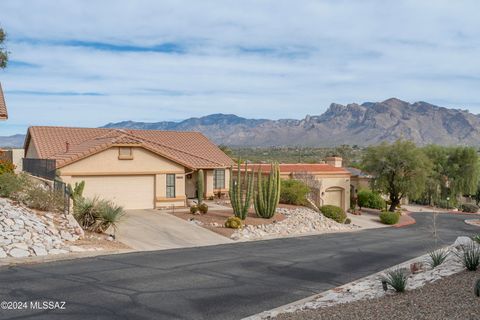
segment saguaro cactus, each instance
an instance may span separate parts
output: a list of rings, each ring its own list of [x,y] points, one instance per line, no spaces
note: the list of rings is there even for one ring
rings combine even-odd
[[[200,169],[199,171],[198,169],[197,180],[197,194],[198,202],[200,205],[203,201],[204,191],[204,173],[202,169]]]
[[[253,177],[254,173],[248,171],[247,163],[245,164],[244,175],[242,179],[240,161],[238,162],[237,177],[235,181],[233,178],[233,166],[230,170],[230,182],[229,195],[234,214],[234,215],[244,221],[247,216],[251,201],[253,190]]]
[[[272,163],[270,172],[268,178],[264,179],[260,168],[258,172],[257,185],[257,190],[254,199],[255,212],[259,217],[268,219],[273,217],[279,202],[280,194],[280,178],[279,165],[276,163]]]

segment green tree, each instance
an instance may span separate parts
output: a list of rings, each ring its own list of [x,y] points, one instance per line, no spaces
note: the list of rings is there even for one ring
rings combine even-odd
[[[8,53],[4,44],[6,40],[6,34],[2,28],[0,28],[0,69],[3,69],[7,67],[8,59]]]
[[[449,197],[455,200],[459,195],[466,194],[475,194],[479,181],[479,159],[476,150],[470,147],[445,147],[435,145],[431,145],[422,149],[433,164],[432,170],[427,179],[427,186],[424,197],[431,204],[433,201],[435,203],[442,199]]]
[[[373,175],[372,188],[388,194],[390,201],[390,206],[389,211],[395,211],[401,200],[406,196],[414,198],[419,196],[424,190],[427,177],[431,169],[431,164],[429,160],[421,149],[417,148],[413,142],[401,140],[398,140],[392,144],[383,143],[377,146],[368,147],[365,152],[363,160],[363,165],[366,171]]]

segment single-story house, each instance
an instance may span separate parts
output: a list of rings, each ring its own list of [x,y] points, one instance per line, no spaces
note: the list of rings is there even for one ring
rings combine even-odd
[[[373,178],[371,175],[357,168],[352,167],[348,167],[346,168],[351,174],[351,181],[352,191],[356,193],[357,192],[362,189],[370,189],[371,187],[371,182]]]
[[[314,190],[312,196],[317,205],[334,205],[346,210],[350,207],[350,172],[342,167],[342,158],[338,157],[329,157],[325,159],[325,163],[321,163],[309,164],[303,163],[287,164],[283,163],[279,164],[280,178],[285,179],[293,179],[302,180]],[[271,164],[248,164],[246,167],[255,172],[261,170],[266,173],[270,172]]]
[[[84,197],[99,197],[110,200],[127,209],[144,209],[161,207],[186,206],[186,198],[197,198],[197,175],[201,168],[204,174],[204,196],[209,197],[220,192],[227,193],[229,184],[229,169],[234,162],[204,135],[198,132],[161,131],[157,130],[131,130],[121,129],[33,126],[28,129],[24,145],[26,159],[54,159],[58,177],[64,182],[72,184],[85,181]]]
[[[0,82],[0,120],[7,120],[8,118],[7,108],[3,92],[2,87]]]

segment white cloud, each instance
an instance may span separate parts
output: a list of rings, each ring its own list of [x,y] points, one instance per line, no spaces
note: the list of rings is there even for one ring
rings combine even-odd
[[[122,1],[122,6],[116,1],[38,1],[2,0],[0,14],[0,24],[8,31],[12,65],[0,74],[11,118],[0,127],[0,134],[14,133],[30,124],[98,126],[108,122],[121,120],[158,121],[184,118],[218,112],[231,113],[251,117],[283,118],[287,117],[300,118],[307,114],[321,114],[331,102],[345,103],[382,100],[393,96],[410,101],[423,100],[448,106],[469,108],[473,112],[480,112],[480,101],[477,97],[480,69],[480,22],[476,17],[480,4],[476,1],[307,1]],[[179,48],[180,53],[156,52],[147,48],[169,43]]]

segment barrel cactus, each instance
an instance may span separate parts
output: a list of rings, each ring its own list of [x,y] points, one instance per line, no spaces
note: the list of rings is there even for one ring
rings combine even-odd
[[[208,211],[208,205],[205,203],[203,202],[198,205],[198,209],[201,214],[206,214]]]
[[[225,223],[225,227],[228,228],[238,229],[242,228],[243,224],[241,219],[235,216],[228,218]]]
[[[279,165],[275,163],[274,165],[272,162],[270,172],[268,178],[264,179],[260,168],[258,172],[257,185],[257,189],[256,193],[254,197],[254,201],[255,211],[258,217],[264,218],[268,219],[273,217],[279,202],[280,196],[280,178]]]

